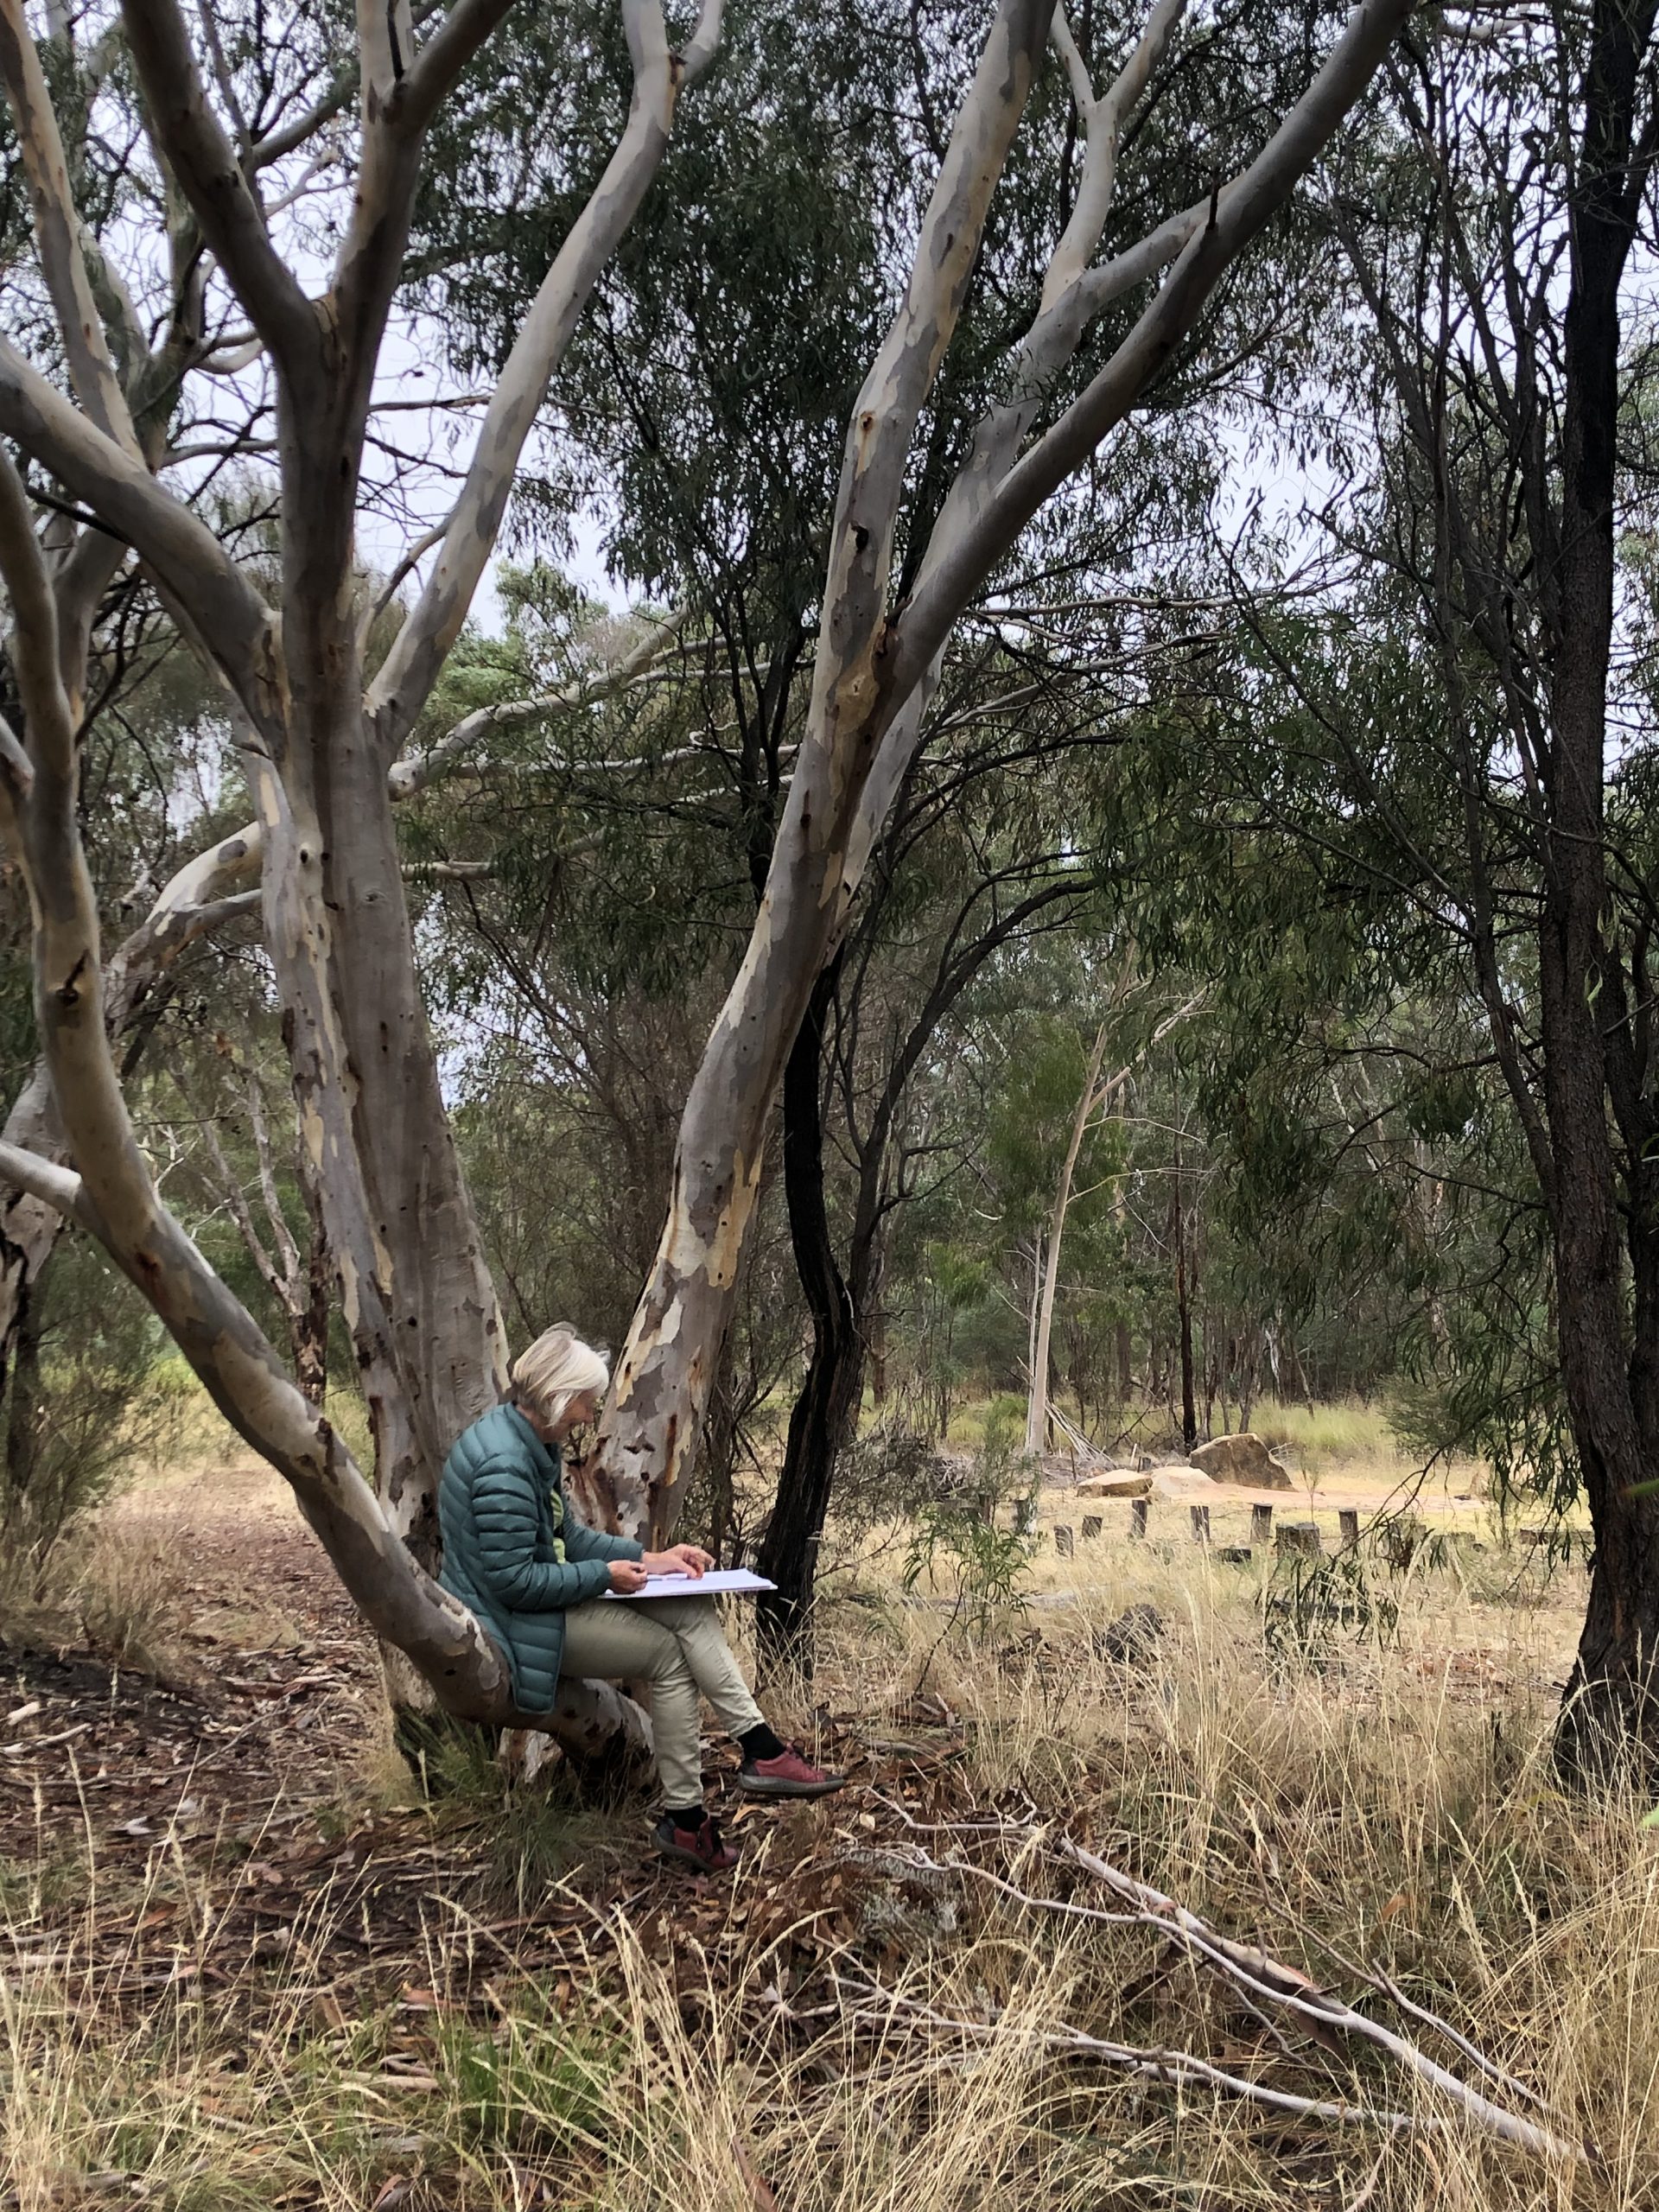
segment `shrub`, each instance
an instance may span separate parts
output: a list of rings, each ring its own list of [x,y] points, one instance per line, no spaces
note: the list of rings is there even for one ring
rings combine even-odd
[[[928,1503],[948,1493],[955,1479],[950,1464],[938,1452],[932,1440],[901,1420],[880,1423],[855,1439],[843,1452],[836,1475],[834,1493],[837,1512],[859,1528],[911,1517]]]
[[[79,1238],[65,1237],[38,1278],[0,1400],[0,1626],[52,1601],[75,1578],[56,1557],[68,1533],[81,1528],[135,1466],[155,1462],[175,1447],[193,1388],[175,1361],[163,1365],[159,1357],[159,1327],[148,1308]]]

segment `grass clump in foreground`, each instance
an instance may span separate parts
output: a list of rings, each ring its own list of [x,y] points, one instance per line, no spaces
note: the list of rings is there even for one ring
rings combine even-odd
[[[71,1892],[7,1885],[11,1959],[0,1963],[0,2186],[22,2212],[72,2204],[285,2205],[458,2212],[549,2202],[607,2212],[953,2212],[1001,2206],[1369,2207],[1389,2212],[1659,2206],[1659,1843],[1630,1802],[1585,1807],[1555,1790],[1546,1758],[1553,1671],[1572,1608],[1514,1610],[1445,1576],[1413,1577],[1389,1646],[1350,1638],[1316,1670],[1268,1662],[1254,1586],[1200,1559],[1168,1560],[1122,1548],[1071,1610],[950,1631],[922,1609],[842,1607],[829,1617],[813,1707],[858,1785],[836,1802],[741,1822],[747,1863],[730,1887],[689,1885],[626,1852],[641,1808],[618,1810],[608,1850],[582,1847],[557,1876],[546,1835],[594,1834],[545,1793],[512,1793],[375,1816],[341,1876],[316,1879],[302,1910],[228,1939],[252,1874],[224,1856],[157,1847],[137,1893],[93,1866]],[[1515,2151],[1465,2126],[1442,2095],[1374,2048],[1311,2037],[1290,2012],[1242,2000],[1060,1854],[1068,1834],[1236,1938],[1307,1971],[1518,2112],[1534,2089],[1567,2144],[1592,2139],[1599,2163]],[[1405,2132],[1312,2118],[1135,2075],[1085,2048],[1084,2039],[1200,2056],[1240,2079],[1402,2116]],[[1154,1654],[1128,1668],[1103,1656],[1104,1624],[1130,1601],[1157,1605],[1166,1625]],[[1357,1975],[1370,1967],[1484,2050],[1504,2084]],[[503,1880],[515,1835],[534,1866]]]

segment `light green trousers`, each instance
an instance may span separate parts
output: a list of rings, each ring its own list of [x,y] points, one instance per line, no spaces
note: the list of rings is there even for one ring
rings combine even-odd
[[[702,1796],[699,1727],[699,1694],[706,1696],[725,1732],[734,1738],[764,1720],[720,1626],[716,1605],[712,1599],[667,1599],[620,1602],[601,1599],[566,1610],[561,1673],[592,1679],[645,1679],[652,1686],[652,1717],[657,1769],[670,1807],[681,1809],[700,1802]]]

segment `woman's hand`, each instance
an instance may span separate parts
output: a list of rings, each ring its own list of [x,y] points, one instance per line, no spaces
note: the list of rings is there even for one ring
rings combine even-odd
[[[611,1589],[621,1594],[632,1594],[643,1587],[648,1578],[649,1570],[645,1563],[625,1560],[610,1561],[608,1571]]]
[[[645,1553],[642,1564],[650,1573],[687,1577],[697,1580],[715,1564],[712,1555],[690,1544],[683,1543],[659,1553]]]

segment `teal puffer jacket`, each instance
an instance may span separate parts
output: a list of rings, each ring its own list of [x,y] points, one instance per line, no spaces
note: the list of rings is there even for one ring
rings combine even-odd
[[[526,1714],[550,1711],[562,1662],[564,1610],[594,1598],[608,1586],[610,1561],[640,1559],[643,1548],[637,1541],[596,1533],[580,1522],[564,1503],[559,1452],[543,1444],[518,1408],[505,1403],[482,1416],[459,1436],[445,1462],[438,1497],[443,1555],[440,1582],[474,1612],[501,1647],[508,1662],[516,1704]]]

